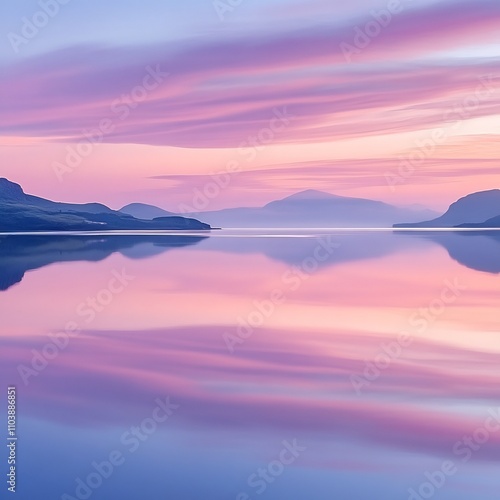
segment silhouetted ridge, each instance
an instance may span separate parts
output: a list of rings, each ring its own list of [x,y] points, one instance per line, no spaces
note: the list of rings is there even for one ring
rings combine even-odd
[[[409,223],[397,224],[393,227],[406,228],[422,228],[427,227],[431,228],[448,227],[474,227],[474,225],[479,225],[479,227],[499,227],[497,226],[488,226],[485,222],[500,215],[500,189],[494,189],[470,194],[460,199],[451,205],[447,211],[442,216],[432,220],[416,223],[411,222]]]
[[[96,203],[80,204],[60,203],[30,195],[25,194],[21,186],[2,177],[0,181],[0,232],[64,231],[97,231],[120,230],[209,230],[210,226],[195,219],[178,216],[156,218],[152,220],[136,218],[130,215],[115,211],[102,204]]]

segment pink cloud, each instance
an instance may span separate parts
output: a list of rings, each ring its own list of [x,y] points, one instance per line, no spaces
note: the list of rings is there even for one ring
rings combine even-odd
[[[176,48],[160,45],[141,48],[83,48],[69,49],[12,65],[0,80],[0,92],[13,97],[3,105],[3,134],[42,136],[53,139],[78,140],[84,128],[95,128],[103,117],[113,120],[114,130],[104,136],[107,142],[125,142],[194,147],[235,147],[270,124],[274,108],[287,108],[296,117],[274,142],[312,142],[412,130],[442,122],[444,113],[476,90],[479,76],[500,72],[497,60],[458,64],[452,60],[439,64],[401,64],[410,57],[427,56],[445,48],[485,41],[500,23],[500,6],[494,1],[461,2],[460,10],[452,3],[432,5],[419,9],[404,10],[359,56],[359,64],[347,65],[338,45],[353,38],[353,27],[347,25],[316,28],[272,35],[246,35],[235,39],[201,44],[193,43]],[[158,67],[169,74],[138,106],[117,112],[112,103],[141,83],[148,72],[145,68]],[[498,96],[493,96],[469,114],[469,118],[494,114],[500,111]]]

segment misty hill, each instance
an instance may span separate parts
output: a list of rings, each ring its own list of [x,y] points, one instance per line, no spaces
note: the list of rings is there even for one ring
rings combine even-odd
[[[498,218],[500,218],[500,189],[484,191],[471,194],[460,199],[451,205],[445,214],[435,219],[417,223],[411,221],[401,224],[395,224],[394,227],[407,228],[472,227],[500,227],[488,224],[499,224]]]
[[[178,216],[174,217],[160,217],[149,220],[142,220],[111,209],[99,203],[80,204],[58,203],[31,195],[27,195],[19,185],[2,178],[0,182],[0,232],[55,231],[96,231],[119,230],[207,230],[211,227],[197,220]]]
[[[350,227],[391,227],[394,223],[406,220],[419,221],[426,217],[433,217],[438,214],[428,209],[398,207],[381,202],[367,199],[345,197],[314,190],[307,190],[280,200],[274,201],[260,208],[236,208],[207,212],[185,214],[194,217],[199,217],[213,226],[228,228],[254,228],[333,227],[345,228]]]
[[[176,214],[167,211],[153,205],[146,204],[142,203],[132,203],[120,209],[120,212],[130,215],[136,218],[142,219],[149,220],[160,217],[168,217],[176,215]]]

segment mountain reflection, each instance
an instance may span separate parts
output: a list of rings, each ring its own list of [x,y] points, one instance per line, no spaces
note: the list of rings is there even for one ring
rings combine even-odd
[[[496,274],[500,273],[500,232],[496,231],[456,231],[452,232],[446,231],[438,232],[422,232],[414,233],[410,232],[398,233],[410,238],[431,241],[445,248],[451,258],[460,264],[470,269],[478,271]]]
[[[57,262],[70,262],[81,261],[98,262],[118,252],[130,258],[145,258],[165,252],[172,249],[196,244],[206,238],[197,236],[159,235],[136,235],[90,236],[65,235],[61,236],[47,235],[11,235],[0,237],[0,290],[4,291],[23,280],[26,271],[38,269]]]
[[[172,249],[204,243],[198,247],[198,251],[212,251],[235,254],[261,254],[271,259],[291,265],[299,265],[313,254],[315,248],[321,243],[332,249],[330,257],[323,262],[318,262],[318,267],[328,267],[348,262],[379,258],[400,252],[411,251],[434,244],[444,247],[452,259],[469,269],[491,273],[500,273],[500,232],[490,231],[471,232],[467,231],[445,232],[332,232],[326,233],[310,233],[292,237],[288,235],[228,235],[224,238],[216,236],[168,235],[9,235],[0,237],[0,291],[4,291],[22,281],[26,272],[59,262],[72,262],[79,261],[98,262],[117,252],[131,259],[143,259],[157,255]]]

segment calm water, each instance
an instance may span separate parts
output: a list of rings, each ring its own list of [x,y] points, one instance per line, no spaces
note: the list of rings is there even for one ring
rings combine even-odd
[[[33,500],[67,498],[181,500],[308,499],[313,500],[498,499],[498,476],[500,469],[500,352],[499,311],[500,233],[332,233],[320,232],[268,235],[220,232],[213,236],[116,236],[68,237],[20,236],[0,238],[1,390],[15,384],[18,398],[17,499]],[[4,448],[0,463],[5,474],[8,450]],[[6,394],[0,412],[5,416]]]

